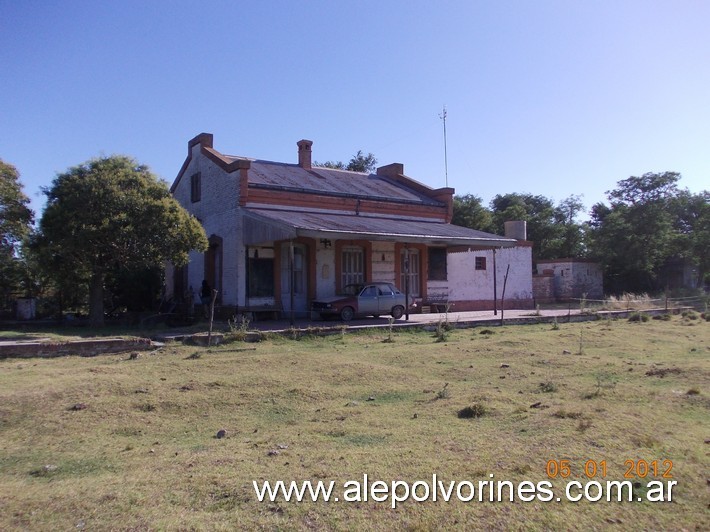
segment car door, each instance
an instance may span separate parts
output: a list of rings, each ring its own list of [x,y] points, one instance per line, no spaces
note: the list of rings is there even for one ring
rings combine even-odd
[[[376,286],[371,285],[363,288],[358,297],[358,314],[365,315],[371,315],[380,314],[378,306],[378,291]]]
[[[379,307],[378,314],[389,314],[391,310],[395,304],[395,295],[392,289],[389,285],[378,285],[378,309]]]

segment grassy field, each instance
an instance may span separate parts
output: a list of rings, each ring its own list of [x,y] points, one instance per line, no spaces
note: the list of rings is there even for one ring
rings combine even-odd
[[[394,332],[390,342],[386,330],[301,339],[272,338],[257,344],[233,343],[208,350],[175,344],[131,360],[128,354],[88,358],[0,360],[0,529],[102,530],[275,528],[280,529],[601,529],[710,529],[710,324],[678,316],[669,321],[617,321],[457,330],[439,338],[427,331]],[[561,502],[402,501],[394,510],[388,502],[258,502],[252,481],[336,480],[336,493],[349,480],[430,480],[434,473],[445,482],[496,480],[550,482]],[[606,462],[607,476],[596,481],[623,480],[627,460],[659,461],[659,472],[634,480],[634,502],[565,502],[565,482],[581,475],[586,461]],[[637,502],[649,480],[660,480],[672,460],[673,502]],[[572,477],[549,479],[545,469],[549,461],[569,460]],[[468,407],[481,417],[459,418],[457,412]],[[219,429],[226,429],[225,438],[215,438]]]

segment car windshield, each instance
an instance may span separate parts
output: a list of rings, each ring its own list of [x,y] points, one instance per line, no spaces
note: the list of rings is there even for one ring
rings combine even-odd
[[[363,287],[363,285],[357,284],[349,284],[344,287],[342,291],[342,295],[350,295],[348,296],[358,295]]]

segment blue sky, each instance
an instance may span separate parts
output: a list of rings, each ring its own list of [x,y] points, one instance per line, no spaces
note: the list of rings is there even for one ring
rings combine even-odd
[[[129,154],[171,183],[187,154],[187,141],[201,131],[215,134],[215,148],[224,153],[288,162],[297,161],[296,140],[312,139],[314,160],[348,160],[358,149],[375,154],[380,164],[402,162],[408,176],[434,187],[445,186],[441,109],[447,105],[448,182],[459,194],[474,193],[488,202],[496,193],[529,192],[559,200],[578,193],[589,208],[621,179],[651,171],[681,171],[681,185],[697,192],[710,186],[710,39],[707,35],[710,3],[704,0],[618,0],[320,1],[66,1],[0,0],[0,158],[15,165],[36,210],[44,204],[39,187],[49,185],[56,174],[98,155]]]

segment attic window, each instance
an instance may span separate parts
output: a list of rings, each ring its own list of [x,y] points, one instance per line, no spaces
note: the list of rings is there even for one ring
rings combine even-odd
[[[475,270],[486,270],[486,257],[478,256],[480,257],[475,257]]]
[[[197,202],[201,200],[201,175],[198,171],[198,173],[191,175],[191,200],[193,203]]]

